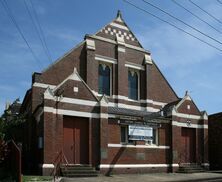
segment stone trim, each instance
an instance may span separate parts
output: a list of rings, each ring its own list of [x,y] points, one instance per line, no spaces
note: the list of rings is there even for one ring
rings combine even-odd
[[[95,60],[96,60],[109,63],[113,64],[117,64],[117,59],[116,59],[109,57],[104,56],[96,54],[95,56]]]
[[[108,25],[110,25],[114,27],[119,28],[124,30],[128,30],[129,32],[129,29],[125,26],[112,22]]]
[[[43,88],[47,88],[50,87],[48,88],[53,89],[57,86],[55,85],[53,85],[41,83],[35,82],[35,84],[34,82],[32,86],[35,87]]]
[[[151,145],[134,145],[120,144],[110,144],[109,142],[108,147],[121,148],[121,147],[128,148],[143,148],[158,149],[168,149],[171,147],[169,146],[165,146]]]
[[[189,128],[204,129],[208,129],[208,125],[204,124],[197,124],[187,123],[175,121],[172,121],[172,125],[174,126],[183,127]]]
[[[117,45],[117,42],[113,40],[105,38],[100,36],[94,35],[87,35],[88,37],[96,39],[102,41],[110,43]],[[136,46],[135,46],[128,44],[125,43],[125,47],[136,50],[142,52],[150,54],[150,52],[140,47]]]
[[[84,117],[91,118],[103,118],[107,119],[108,118],[108,114],[106,113],[92,113],[88,112],[76,111],[70,110],[60,109],[56,109],[52,107],[46,107],[45,105],[44,110],[44,112],[48,112],[50,113],[63,115],[72,116]]]
[[[99,167],[100,169],[105,168],[144,168],[159,167],[179,167],[179,164],[100,164]]]
[[[41,164],[39,165],[43,168],[48,168],[53,169],[54,167],[54,165],[52,164]]]

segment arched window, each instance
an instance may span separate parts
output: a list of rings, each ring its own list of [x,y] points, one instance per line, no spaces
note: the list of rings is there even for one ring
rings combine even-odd
[[[100,95],[101,94],[110,95],[110,86],[111,80],[110,82],[111,75],[110,77],[111,73],[111,69],[108,65],[104,64],[99,64],[99,87],[98,91]]]
[[[134,100],[138,100],[138,74],[137,72],[133,70],[129,70],[128,73],[128,96],[129,98]]]

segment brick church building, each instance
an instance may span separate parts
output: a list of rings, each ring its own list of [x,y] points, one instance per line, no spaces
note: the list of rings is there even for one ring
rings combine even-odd
[[[183,98],[179,98],[159,69],[151,57],[151,53],[144,49],[118,12],[117,17],[110,23],[105,26],[95,34],[91,35],[87,34],[82,42],[40,73],[34,73],[32,77],[32,85],[25,95],[21,110],[28,117],[23,148],[23,154],[25,166],[40,170],[43,175],[49,175],[55,166],[55,160],[62,153],[68,164],[87,164],[104,173],[173,172],[183,163],[197,163],[203,166],[208,166],[208,114],[199,110],[187,92]]]

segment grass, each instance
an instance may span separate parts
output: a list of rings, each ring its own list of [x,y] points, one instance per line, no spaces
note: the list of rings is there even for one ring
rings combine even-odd
[[[49,176],[22,176],[22,182],[51,182],[53,179],[53,177]]]

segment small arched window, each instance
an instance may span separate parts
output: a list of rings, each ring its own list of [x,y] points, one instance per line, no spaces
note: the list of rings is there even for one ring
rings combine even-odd
[[[110,86],[111,80],[110,82],[111,76],[111,69],[108,65],[104,64],[99,64],[99,88],[98,90],[99,94],[111,95],[110,94],[111,91]]]
[[[138,80],[139,76],[137,72],[133,70],[129,70],[128,73],[128,96],[129,98],[134,100],[138,100]]]

